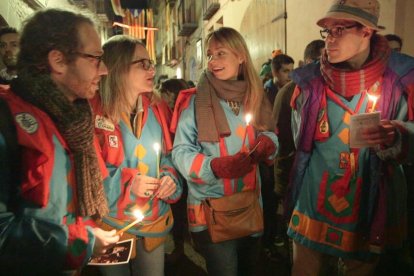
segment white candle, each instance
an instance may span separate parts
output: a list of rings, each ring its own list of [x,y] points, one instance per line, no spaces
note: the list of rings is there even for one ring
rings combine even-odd
[[[250,122],[252,118],[252,115],[249,113],[248,112],[245,116],[246,125],[246,129],[245,127],[242,143],[242,151],[245,147],[245,143],[248,130],[248,127]]]
[[[158,143],[154,143],[153,147],[156,153],[156,174],[158,180],[160,177],[159,165],[160,161],[160,144]]]
[[[140,210],[134,210],[134,212],[133,213],[136,218],[136,220],[131,223],[123,228],[117,231],[115,235],[119,235],[126,231],[132,227],[136,224],[142,221],[144,217],[144,216]]]

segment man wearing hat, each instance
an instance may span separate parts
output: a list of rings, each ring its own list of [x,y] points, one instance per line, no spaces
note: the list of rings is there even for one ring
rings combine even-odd
[[[343,0],[334,2],[325,16],[316,23],[322,28],[321,35],[325,40],[326,48],[319,64],[310,64],[293,72],[292,79],[297,85],[291,102],[294,113],[292,123],[297,150],[287,196],[286,207],[290,218],[288,235],[294,240],[293,275],[319,275],[325,256],[340,257],[345,263],[345,275],[369,275],[373,273],[381,253],[390,247],[396,248],[401,247],[406,238],[406,184],[401,164],[412,161],[414,157],[414,59],[391,51],[385,38],[376,33],[379,29],[378,20],[380,6],[377,0]],[[353,115],[380,111],[380,122],[371,127],[362,126],[361,135],[366,144],[359,148],[350,146],[350,123]]]

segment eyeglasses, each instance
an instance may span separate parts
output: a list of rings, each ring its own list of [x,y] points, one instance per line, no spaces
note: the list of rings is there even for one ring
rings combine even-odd
[[[133,64],[141,64],[142,68],[147,71],[151,69],[154,69],[155,67],[154,61],[149,59],[138,59],[140,60],[135,60],[130,63]]]
[[[342,36],[342,32],[345,30],[353,28],[358,26],[358,24],[353,24],[355,25],[345,26],[340,26],[334,27],[330,29],[324,28],[326,29],[320,30],[320,34],[322,38],[322,39],[326,39],[330,34],[333,38],[338,38]]]
[[[208,62],[209,62],[214,59],[222,60],[223,59],[229,54],[223,51],[219,51],[218,53],[214,54],[207,54],[207,58]]]
[[[97,68],[99,68],[100,64],[101,63],[103,59],[103,55],[98,56],[90,54],[79,52],[74,53],[81,57],[86,58],[91,58],[97,60]]]

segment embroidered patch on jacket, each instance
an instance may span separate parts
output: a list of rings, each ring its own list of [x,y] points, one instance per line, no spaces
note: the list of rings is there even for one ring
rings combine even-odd
[[[300,217],[296,214],[294,214],[291,219],[291,222],[293,226],[297,227],[299,225],[300,221]]]
[[[319,129],[320,133],[325,134],[329,131],[329,125],[327,121],[323,120],[322,120],[319,125]]]
[[[36,132],[39,126],[37,121],[35,117],[29,113],[20,113],[15,116],[15,119],[19,126],[25,131],[30,134],[32,134]]]
[[[342,152],[340,153],[339,162],[339,167],[340,169],[344,169],[348,168],[350,160],[350,156],[349,152]]]
[[[342,231],[331,228],[329,228],[327,229],[326,238],[326,242],[337,245],[341,245],[342,241],[343,233]]]
[[[110,131],[114,131],[115,129],[115,127],[113,123],[111,122],[106,118],[102,116],[98,115],[96,115],[95,122],[95,126],[96,128],[105,130]]]
[[[334,208],[337,213],[340,213],[347,209],[350,205],[346,198],[344,197],[338,197],[337,195],[333,194],[327,198],[332,207],[333,208]]]
[[[115,135],[109,135],[108,138],[109,146],[114,148],[118,148],[119,143],[118,142],[118,137]]]
[[[343,144],[348,145],[349,145],[349,128],[345,128],[343,129],[339,132],[338,137],[342,142]]]

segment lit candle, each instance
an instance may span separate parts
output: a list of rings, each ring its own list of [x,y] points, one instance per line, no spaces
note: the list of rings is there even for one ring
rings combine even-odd
[[[378,96],[368,94],[368,99],[373,102],[372,106],[369,112],[371,113],[375,111],[376,104],[378,99]]]
[[[160,144],[158,143],[154,143],[153,147],[156,153],[156,171],[157,179],[161,178],[160,177],[159,165],[160,161]]]
[[[245,117],[246,125],[246,126],[243,137],[242,144],[242,148],[241,146],[242,152],[245,148],[245,143],[248,130],[248,127],[250,122],[252,118],[252,115],[249,113],[247,113]]]
[[[128,225],[121,229],[117,231],[115,235],[119,235],[126,231],[138,223],[139,223],[143,220],[144,216],[140,210],[134,210],[134,212],[133,213],[136,218],[136,220],[132,222]]]

